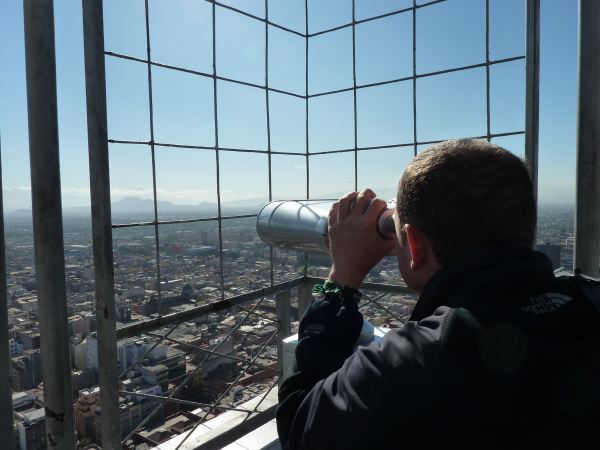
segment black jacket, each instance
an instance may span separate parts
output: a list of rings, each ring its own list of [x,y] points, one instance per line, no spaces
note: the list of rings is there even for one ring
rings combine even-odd
[[[284,448],[336,449],[417,448],[537,449],[600,448],[600,314],[582,294],[579,284],[569,279],[555,279],[550,261],[544,255],[518,245],[502,245],[485,248],[448,264],[429,281],[417,303],[409,322],[401,328],[387,333],[382,343],[363,348],[352,354],[352,345],[360,330],[360,315],[354,302],[315,301],[307,311],[300,325],[296,372],[280,386],[277,416],[278,432]]]

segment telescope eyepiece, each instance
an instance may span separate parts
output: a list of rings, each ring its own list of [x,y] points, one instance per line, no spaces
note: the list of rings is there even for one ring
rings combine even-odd
[[[395,208],[386,208],[380,215],[378,219],[376,229],[378,233],[382,238],[386,239],[390,239],[395,238],[396,234],[394,221],[393,216]]]

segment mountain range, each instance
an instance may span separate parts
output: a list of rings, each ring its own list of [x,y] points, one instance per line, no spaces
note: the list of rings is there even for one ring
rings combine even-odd
[[[150,216],[154,214],[154,202],[150,199],[143,199],[136,197],[126,197],[111,203],[111,210],[113,217],[137,215],[135,216]],[[169,215],[173,214],[186,215],[212,215],[217,216],[217,204],[209,202],[202,202],[198,204],[188,205],[177,204],[167,201],[157,201],[157,207],[160,215]],[[256,213],[260,207],[267,202],[263,199],[249,199],[242,201],[226,202],[222,203],[222,210],[227,208],[227,214],[232,215]],[[86,217],[91,214],[90,206],[79,206],[77,207],[67,207],[63,208],[63,216],[77,216]],[[20,208],[7,213],[5,218],[20,218],[31,217],[31,209]]]
[[[127,197],[111,202],[112,218],[136,216],[154,216],[154,205],[152,199],[144,199],[137,197]],[[157,207],[160,216],[176,214],[180,216],[217,216],[217,204],[212,202],[203,202],[196,204],[177,204],[167,201],[157,201]],[[267,198],[252,198],[221,202],[222,215],[231,215],[254,214],[267,202]],[[540,206],[562,205],[573,206],[574,190],[570,187],[559,187],[548,190],[547,186],[540,186]],[[63,215],[74,217],[90,217],[90,206],[63,207]],[[12,219],[26,218],[31,217],[31,209],[27,208],[11,210],[6,210],[5,218]],[[395,189],[376,189],[378,197],[388,200],[395,198]],[[337,192],[324,195],[319,195],[318,198],[336,199],[344,195],[344,192]]]

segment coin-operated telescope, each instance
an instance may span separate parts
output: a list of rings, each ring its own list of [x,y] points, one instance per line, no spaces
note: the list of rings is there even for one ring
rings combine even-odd
[[[334,201],[310,200],[271,201],[261,209],[257,217],[257,232],[260,238],[270,246],[312,253],[329,253],[327,225],[329,211]],[[390,201],[387,208],[381,214],[373,231],[385,238],[395,237],[395,228],[392,216],[395,210],[395,201]],[[387,330],[375,327],[365,319],[362,326],[361,332],[355,344],[355,348],[376,341],[381,341]],[[285,376],[291,374],[295,359],[295,350],[298,340],[298,335],[293,335],[283,340],[284,346],[283,363]]]
[[[327,227],[328,213],[334,201],[328,200],[292,200],[288,201],[276,201],[268,203],[258,213],[256,226],[259,237],[270,246],[313,253],[329,253],[329,249]],[[395,230],[393,218],[395,207],[395,201],[390,201],[387,208],[379,216],[376,227],[373,231],[378,233],[385,238],[391,238],[395,236]]]

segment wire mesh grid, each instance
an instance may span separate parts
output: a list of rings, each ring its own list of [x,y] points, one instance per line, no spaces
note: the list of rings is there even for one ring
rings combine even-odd
[[[134,141],[109,138],[111,144],[140,145],[148,146],[151,154],[152,176],[152,195],[154,214],[153,220],[113,224],[113,228],[154,227],[156,278],[161,279],[161,263],[159,227],[163,225],[203,222],[217,223],[218,230],[219,272],[223,275],[223,221],[254,218],[256,214],[227,215],[223,213],[221,180],[223,171],[221,159],[224,152],[266,154],[268,169],[268,201],[273,200],[272,155],[299,156],[295,151],[274,151],[271,147],[270,105],[269,94],[275,92],[305,100],[306,132],[305,142],[306,198],[311,198],[311,181],[309,157],[350,152],[354,154],[354,189],[358,190],[358,154],[363,151],[412,147],[415,155],[419,146],[435,143],[441,140],[418,140],[417,129],[417,80],[450,73],[485,68],[486,76],[486,134],[471,137],[488,139],[525,134],[523,130],[493,133],[491,129],[490,94],[490,67],[503,63],[524,60],[525,56],[521,55],[495,60],[490,60],[490,0],[484,0],[486,9],[485,62],[424,73],[417,73],[417,11],[449,0],[437,0],[420,4],[415,0],[412,7],[401,9],[358,21],[355,16],[355,2],[352,3],[352,22],[325,30],[310,34],[308,26],[308,1],[305,2],[306,20],[305,32],[301,33],[269,21],[269,3],[265,1],[265,19],[231,6],[209,0],[202,0],[212,5],[212,50],[213,70],[211,74],[154,61],[151,57],[151,34],[148,1],[144,1],[146,42],[146,58],[144,59],[109,51],[104,52],[108,57],[126,59],[145,64],[147,68],[150,141]],[[181,71],[213,80],[213,116],[215,135],[215,145],[205,146],[155,141],[154,125],[153,76],[152,67],[160,67],[175,71]],[[217,216],[166,220],[160,220],[158,211],[156,147],[177,149],[208,150],[214,152],[215,160]],[[357,84],[356,67],[356,25],[409,13],[412,17],[412,72],[410,76],[361,85]],[[412,140],[408,142],[396,142],[383,145],[359,146],[357,93],[362,90],[385,85],[406,82],[412,82]],[[219,75],[217,67],[217,41],[215,12],[217,8],[223,8],[257,21],[264,23],[265,43],[265,84],[256,84]],[[264,91],[267,144],[265,149],[232,148],[220,146],[219,118],[218,81],[224,81]],[[345,29],[352,28],[352,86],[309,94],[309,39]],[[310,152],[309,116],[311,99],[337,94],[352,91],[353,99],[353,147]],[[305,66],[305,95],[269,87],[269,30],[270,26],[304,37],[306,43]],[[273,251],[270,249],[270,284],[273,285]],[[220,276],[220,297],[225,297],[224,277]],[[163,299],[161,286],[158,282],[156,286],[159,302]]]
[[[147,327],[133,328],[125,334],[132,335],[137,330],[155,341],[121,372],[122,379],[132,367],[145,360],[164,341],[193,353],[197,363],[197,368],[182,376],[166,395],[138,392],[121,387],[121,395],[144,397],[157,406],[124,437],[124,443],[143,427],[151,422],[167,402],[203,409],[204,413],[194,429],[214,411],[240,410],[222,403],[236,382],[252,367],[273,371],[274,377],[267,389],[271,390],[277,383],[277,370],[256,361],[283,329],[280,321],[252,358],[238,357],[220,349],[226,339],[209,348],[172,337],[184,319],[210,313],[211,308],[192,308],[192,314],[178,314],[169,328],[160,328],[170,321],[161,321],[165,297],[161,283],[165,269],[161,249],[161,231],[170,226],[216,224],[217,255],[206,268],[218,276],[218,293],[208,299],[208,303],[226,305],[231,293],[227,294],[226,279],[228,268],[236,262],[227,259],[224,236],[226,224],[253,219],[257,213],[228,215],[224,213],[222,194],[223,154],[261,154],[266,156],[268,179],[268,200],[273,201],[273,155],[303,157],[305,161],[305,199],[318,198],[311,191],[311,160],[326,155],[349,153],[353,155],[353,189],[358,190],[359,155],[363,152],[409,148],[415,156],[422,146],[442,141],[439,139],[418,139],[418,80],[478,69],[485,69],[485,134],[470,137],[491,140],[495,138],[524,135],[523,129],[492,133],[491,116],[490,69],[495,66],[525,59],[524,54],[494,60],[490,58],[490,0],[481,0],[485,5],[485,61],[422,73],[417,71],[417,31],[419,11],[453,0],[437,0],[423,3],[413,0],[412,6],[357,20],[356,0],[352,0],[352,22],[309,33],[309,1],[304,0],[304,33],[270,21],[268,0],[264,2],[264,18],[226,4],[211,0],[201,0],[211,6],[212,71],[207,72],[153,60],[151,48],[151,10],[148,0],[144,0],[144,20],[146,53],[144,58],[108,50],[104,52],[106,57],[146,65],[149,140],[120,139],[116,136],[109,136],[108,143],[126,146],[142,146],[148,148],[151,156],[153,219],[112,224],[114,234],[129,229],[151,229],[155,253],[148,260],[153,260],[155,281],[159,320],[153,320]],[[212,80],[212,120],[214,128],[214,145],[196,145],[155,140],[155,108],[153,82],[153,67]],[[214,154],[217,210],[214,216],[164,220],[159,216],[156,154],[158,149],[205,151]],[[411,75],[362,84],[357,82],[357,26],[397,16],[408,16],[411,24]],[[264,24],[264,83],[260,84],[224,76],[218,70],[217,31],[216,13],[219,8],[237,14],[246,19]],[[412,91],[411,112],[411,139],[378,145],[361,145],[359,138],[359,93],[375,87],[409,83]],[[241,148],[221,145],[219,122],[219,95],[221,82],[263,91],[266,117],[266,148]],[[351,29],[352,61],[352,84],[311,94],[309,65],[311,39],[334,34],[346,29]],[[326,150],[311,150],[311,101],[344,93],[352,93],[352,145]],[[300,94],[270,86],[270,35],[273,28],[304,39],[304,93]],[[273,93],[302,100],[304,104],[304,152],[273,150],[271,123],[272,118],[270,97]],[[223,358],[245,366],[232,383],[211,402],[194,402],[177,398],[211,358]],[[406,320],[415,301],[407,294],[366,292],[361,309],[375,324],[396,326]],[[236,309],[244,315],[230,329],[226,337],[231,338],[250,317],[273,320],[257,311],[265,298],[259,289],[267,287],[277,288],[282,274],[276,274],[275,250],[268,248],[268,274],[258,282],[233,293],[245,301],[260,300],[249,309],[236,301]],[[302,271],[289,265],[283,272],[298,283],[281,288],[290,289],[308,276],[308,260],[304,254]],[[125,235],[125,242],[133,235]],[[243,297],[249,291],[253,295]]]

